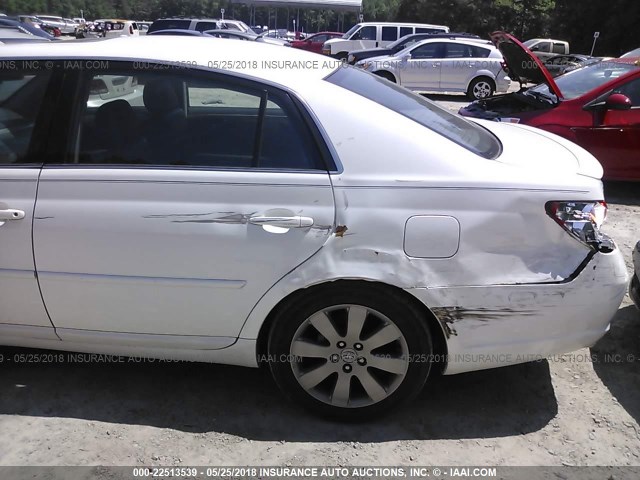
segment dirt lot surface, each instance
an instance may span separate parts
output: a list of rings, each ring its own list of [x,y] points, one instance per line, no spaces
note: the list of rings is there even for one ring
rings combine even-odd
[[[0,364],[0,465],[411,465],[640,465],[640,314],[626,297],[612,324],[611,331],[597,345],[553,360],[482,372],[433,379],[415,402],[379,422],[356,425],[330,423],[310,416],[285,401],[265,371],[203,364],[132,363]],[[640,186],[615,184],[607,186],[610,214],[606,229],[624,252],[629,270],[631,249],[640,236]],[[0,348],[5,357],[29,350]],[[465,102],[463,96],[443,99],[454,106]],[[605,360],[606,354],[619,354],[619,360]]]

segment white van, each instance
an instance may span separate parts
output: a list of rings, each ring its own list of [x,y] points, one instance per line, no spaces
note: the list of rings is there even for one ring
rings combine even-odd
[[[339,59],[347,59],[349,51],[380,47],[383,47],[391,43],[404,36],[416,33],[449,33],[449,27],[440,25],[386,22],[366,22],[357,24],[344,34],[342,38],[336,38],[326,41],[323,47],[323,54],[332,56]]]

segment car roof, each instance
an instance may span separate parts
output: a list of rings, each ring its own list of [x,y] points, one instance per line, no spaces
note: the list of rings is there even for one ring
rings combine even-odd
[[[632,57],[614,58],[606,61],[612,63],[631,64],[636,66],[640,68],[640,56],[636,57]]]
[[[361,22],[356,25],[361,25],[365,26],[366,25],[399,26],[419,26],[440,27],[444,27],[444,25],[440,25],[424,23],[420,22],[377,22],[374,21],[370,22]]]
[[[495,46],[491,44],[491,42],[486,39],[486,43],[483,39],[472,39],[460,37],[458,38],[449,38],[451,37],[444,38],[440,37],[438,38],[430,38],[422,40],[411,45],[406,48],[414,48],[418,46],[430,43],[454,43],[463,44],[471,46],[478,46],[490,49],[491,50],[497,50]]]
[[[75,59],[137,61],[154,62],[196,66],[213,70],[213,63],[232,66],[227,71],[270,82],[295,90],[297,85],[307,81],[320,80],[334,71],[342,64],[338,61],[299,49],[283,48],[279,45],[251,42],[244,42],[207,36],[202,37],[182,36],[159,36],[122,37],[94,42],[59,42],[25,46],[17,45],[5,53],[5,57],[16,59]],[[298,63],[285,65],[286,61]]]

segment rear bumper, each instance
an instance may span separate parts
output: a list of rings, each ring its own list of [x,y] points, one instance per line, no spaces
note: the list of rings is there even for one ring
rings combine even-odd
[[[640,309],[640,240],[636,245],[633,251],[633,255],[634,273],[631,280],[629,288],[629,294],[634,303],[636,307]]]
[[[533,361],[591,346],[608,331],[610,322],[622,302],[628,281],[628,276],[621,252],[617,249],[610,253],[597,253],[580,273],[571,282],[552,284],[505,285],[435,288],[417,288],[407,290],[428,306],[441,324],[447,338],[446,374],[455,374]]]

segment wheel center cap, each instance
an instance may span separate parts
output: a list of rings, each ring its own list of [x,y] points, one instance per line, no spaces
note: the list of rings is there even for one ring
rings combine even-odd
[[[346,349],[342,351],[341,356],[342,360],[346,363],[352,363],[356,360],[357,356],[357,354],[355,350],[351,349]]]

